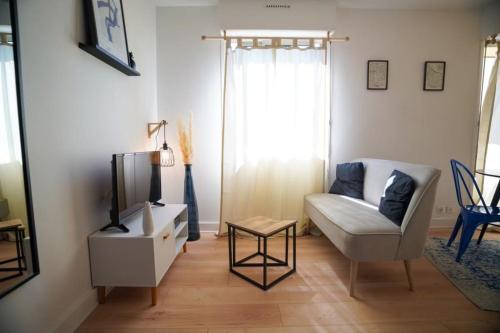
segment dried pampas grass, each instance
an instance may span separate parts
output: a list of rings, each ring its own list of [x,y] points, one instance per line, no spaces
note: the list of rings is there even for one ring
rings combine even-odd
[[[183,160],[184,164],[192,164],[192,157],[193,153],[192,142],[192,112],[189,115],[189,122],[187,130],[182,119],[178,120],[178,129],[179,143],[181,151],[183,156]]]

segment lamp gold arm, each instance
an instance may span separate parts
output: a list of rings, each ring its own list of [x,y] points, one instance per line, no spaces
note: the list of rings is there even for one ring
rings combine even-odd
[[[160,130],[161,126],[167,125],[169,123],[164,120],[160,121],[162,122],[156,123],[148,123],[148,138],[151,138],[156,132]]]

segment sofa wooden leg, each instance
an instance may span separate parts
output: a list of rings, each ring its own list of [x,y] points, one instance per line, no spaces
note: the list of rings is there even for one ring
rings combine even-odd
[[[413,280],[412,281],[411,268],[411,261],[409,260],[404,260],[404,263],[407,277],[409,285],[409,287],[410,291],[414,291]]]
[[[349,295],[352,297],[354,297],[355,285],[357,277],[358,267],[358,262],[353,260],[351,260],[350,267],[350,278]]]

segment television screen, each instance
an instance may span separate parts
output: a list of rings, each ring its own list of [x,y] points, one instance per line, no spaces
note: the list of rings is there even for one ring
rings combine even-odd
[[[155,151],[153,152],[143,152],[119,154],[114,154],[112,163],[113,167],[113,201],[111,215],[113,224],[117,225],[124,218],[142,209],[146,201],[154,203],[161,199],[161,175],[160,152]]]

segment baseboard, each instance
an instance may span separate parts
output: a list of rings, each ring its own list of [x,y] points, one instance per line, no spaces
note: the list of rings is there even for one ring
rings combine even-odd
[[[199,222],[200,226],[200,231],[203,232],[217,232],[219,227],[219,222],[217,221],[201,221]]]
[[[94,289],[90,289],[79,301],[74,303],[60,316],[61,320],[57,323],[51,331],[59,333],[68,332],[74,332],[79,326],[96,307],[98,305],[97,298],[97,293]]]
[[[456,221],[456,217],[435,217],[437,218],[432,218],[431,221],[430,228],[451,228],[455,225]]]

